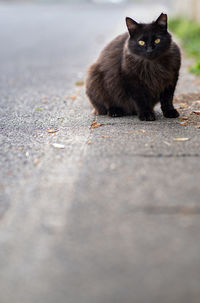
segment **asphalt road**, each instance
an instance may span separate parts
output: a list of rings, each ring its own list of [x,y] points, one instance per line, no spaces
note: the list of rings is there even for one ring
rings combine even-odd
[[[141,122],[135,117],[116,118],[98,117],[101,127],[91,130],[90,125],[94,120],[82,86],[76,86],[75,82],[83,79],[86,68],[94,59],[106,41],[122,30],[121,19],[130,12],[139,19],[145,19],[161,10],[160,6],[145,7],[138,5],[134,7],[82,5],[13,5],[0,4],[0,64],[1,68],[0,79],[1,96],[0,103],[0,138],[1,142],[0,157],[1,172],[0,183],[1,196],[0,205],[0,303],[146,303],[199,303],[200,297],[199,281],[200,277],[200,186],[200,141],[199,130],[189,126],[183,128],[177,119],[164,119],[158,108],[156,122]],[[193,80],[187,81],[183,70],[178,92],[194,91]],[[181,137],[190,139],[184,142],[177,142],[172,139]],[[47,129],[58,129],[55,134],[48,133]]]

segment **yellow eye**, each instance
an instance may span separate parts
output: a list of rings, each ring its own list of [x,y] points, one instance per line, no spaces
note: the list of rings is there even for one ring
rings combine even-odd
[[[158,37],[155,41],[155,44],[159,44],[160,43],[160,39]]]
[[[145,42],[141,40],[137,43],[139,43],[139,45],[144,46],[145,44]]]

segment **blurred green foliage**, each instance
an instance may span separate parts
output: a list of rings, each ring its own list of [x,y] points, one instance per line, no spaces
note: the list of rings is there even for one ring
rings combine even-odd
[[[192,56],[195,58],[196,64],[190,68],[190,71],[196,74],[200,75],[200,24],[194,21],[186,19],[180,18],[174,18],[176,19],[171,19],[169,22],[169,26],[170,30],[176,34],[181,40],[182,44],[186,51],[188,55]]]

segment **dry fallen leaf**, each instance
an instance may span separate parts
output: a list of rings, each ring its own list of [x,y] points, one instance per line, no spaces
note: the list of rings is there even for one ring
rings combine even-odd
[[[166,145],[170,146],[171,144],[169,142],[165,141],[163,141]]]
[[[54,133],[58,132],[60,130],[56,129],[47,129],[47,132],[51,134]]]
[[[77,99],[77,96],[73,95],[71,96],[71,100],[73,100],[73,101]]]
[[[53,143],[52,146],[57,149],[63,149],[66,147],[62,144],[56,143]]]
[[[199,115],[200,115],[200,110],[194,110],[192,113]]]
[[[37,157],[34,161],[34,165],[38,165],[40,163],[40,159],[38,158]]]
[[[196,126],[195,127],[195,128],[200,129],[200,124]]]
[[[174,141],[188,141],[190,139],[188,138],[173,138]]]
[[[94,121],[91,123],[91,127],[92,129],[97,128],[101,126],[102,126],[102,124],[97,122],[98,121]]]
[[[76,93],[77,97],[81,95],[81,89],[76,89]]]
[[[12,172],[13,171],[9,170],[5,173],[8,175],[12,175]]]
[[[59,119],[58,117],[59,122],[63,123],[61,122],[63,122],[65,118],[64,117],[60,117]]]
[[[41,100],[41,104],[46,104],[49,103],[45,100]]]
[[[84,85],[84,81],[76,81],[75,84],[77,86],[83,86]]]
[[[48,102],[47,101],[48,97],[46,96],[42,96],[40,102],[43,104],[47,104]]]
[[[87,144],[90,145],[94,143],[92,141],[88,141]]]
[[[110,169],[113,170],[117,167],[116,166],[113,162],[110,166]]]
[[[180,125],[185,126],[187,125],[187,121],[183,121],[185,122],[180,122]]]
[[[146,130],[142,129],[138,129],[140,130],[136,130],[136,133],[143,132],[141,133],[146,133]]]
[[[111,138],[109,136],[103,135],[100,137],[105,138]]]
[[[188,120],[190,118],[186,116],[182,116],[184,117],[179,117],[179,120],[182,120],[180,121],[184,120]]]
[[[195,215],[196,211],[195,213],[195,207],[182,207],[180,210],[180,214],[185,216],[194,215]]]
[[[197,101],[193,101],[192,104],[196,105],[200,105],[200,100],[195,100]]]
[[[188,107],[188,104],[184,103],[179,103],[179,107],[180,109],[184,109]]]

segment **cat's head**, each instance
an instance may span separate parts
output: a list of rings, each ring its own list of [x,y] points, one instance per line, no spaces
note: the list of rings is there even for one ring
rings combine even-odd
[[[167,30],[167,15],[162,13],[157,20],[149,24],[138,23],[127,16],[126,20],[126,24],[130,35],[130,38],[128,44],[129,49],[132,53],[147,59],[152,60],[160,57],[163,53],[169,49],[171,42],[171,36]]]

